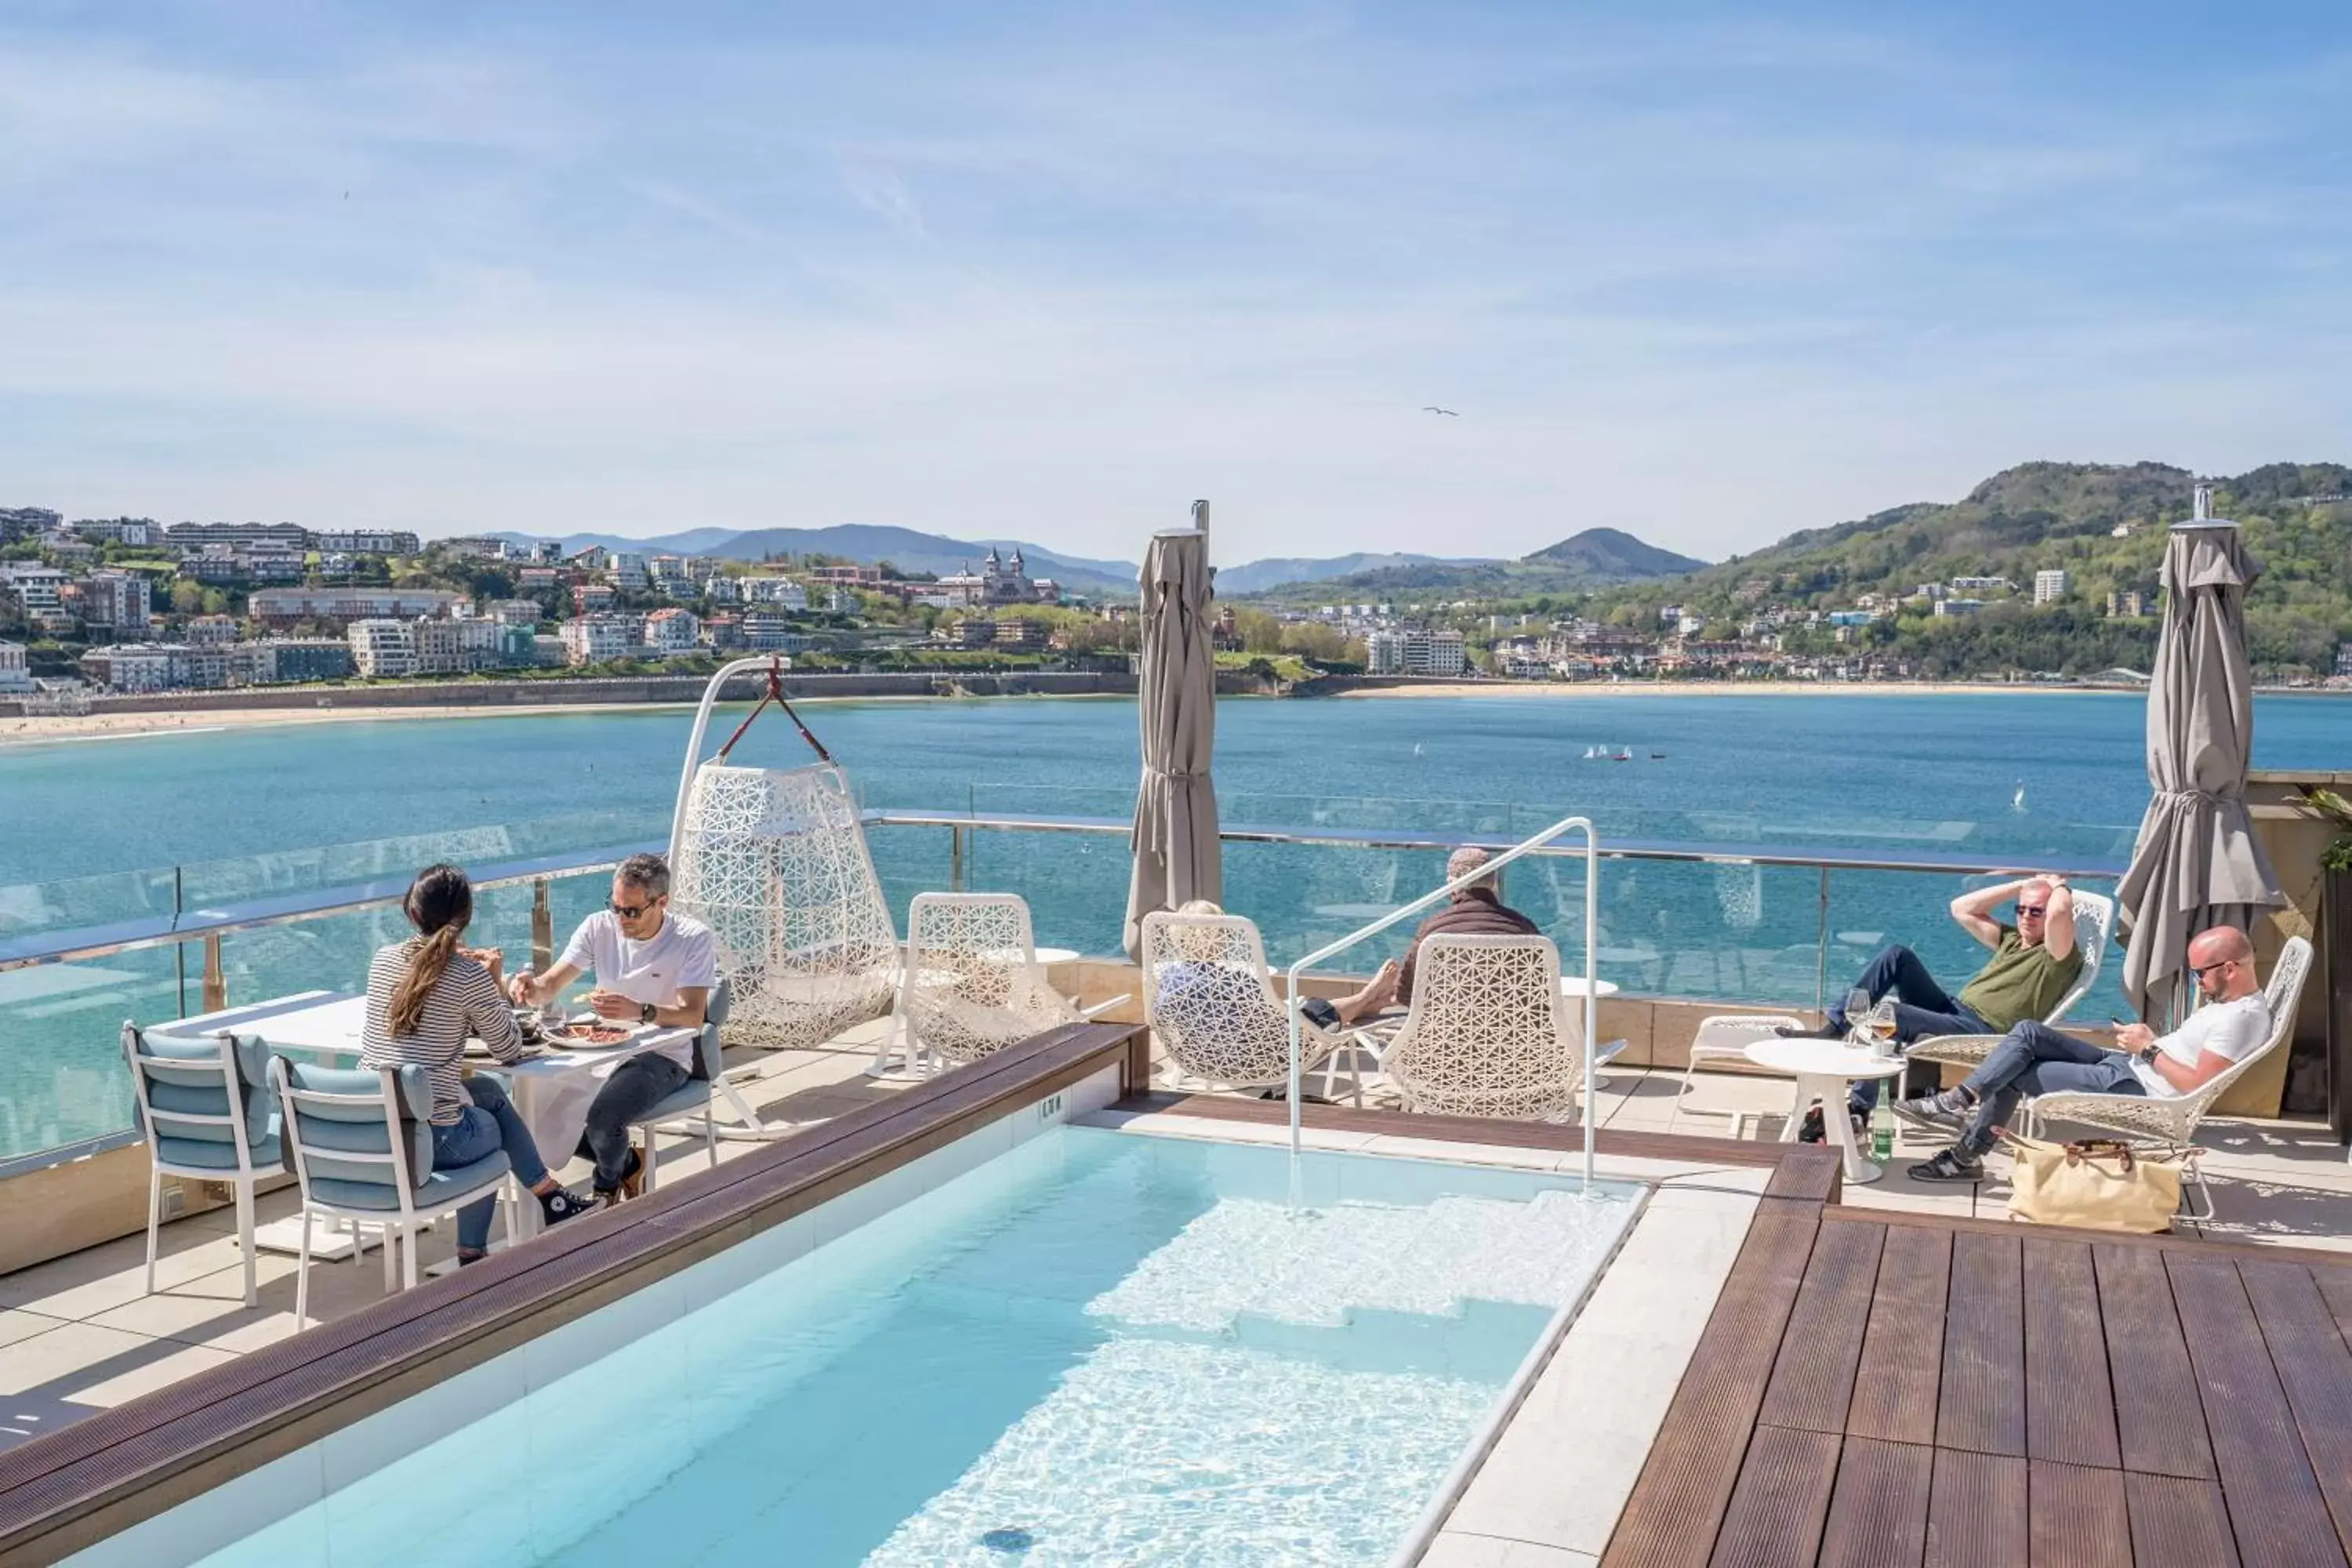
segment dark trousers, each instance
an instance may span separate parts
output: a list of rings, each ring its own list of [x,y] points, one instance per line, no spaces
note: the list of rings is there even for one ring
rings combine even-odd
[[[608,1194],[621,1187],[630,1155],[630,1128],[654,1106],[681,1087],[691,1075],[688,1068],[667,1057],[648,1052],[633,1058],[617,1066],[590,1105],[577,1156],[595,1162],[593,1186],[598,1194]]]
[[[1948,1035],[1999,1033],[1989,1023],[1946,991],[1912,950],[1901,944],[1891,944],[1875,955],[1856,977],[1853,986],[1866,992],[1874,1004],[1891,995],[1895,1003],[1896,1041],[1904,1046],[1921,1038]],[[1936,1064],[1922,1062],[1906,1067],[1904,1094],[1908,1098],[1931,1092],[1939,1085]],[[1854,1114],[1865,1114],[1877,1103],[1882,1079],[1871,1079],[1858,1081],[1850,1089],[1850,1108]],[[1849,1025],[1842,996],[1826,1010],[1829,1022],[1843,1032]]]
[[[1994,1131],[2006,1125],[2021,1096],[2074,1090],[2143,1097],[2147,1090],[2132,1068],[2132,1058],[2126,1053],[2105,1049],[2032,1020],[2017,1025],[1964,1084],[1979,1098],[1978,1106],[1958,1145],[1963,1153],[1979,1158],[1994,1144]]]

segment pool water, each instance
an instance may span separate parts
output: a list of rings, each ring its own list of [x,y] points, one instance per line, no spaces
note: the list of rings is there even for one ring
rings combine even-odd
[[[1319,1152],[1304,1157],[1296,1207],[1286,1151],[1066,1127],[1054,1130],[577,1367],[534,1380],[531,1389],[204,1560],[208,1568],[319,1561],[341,1568],[401,1564],[754,1564],[1383,1563],[1393,1553],[1560,1309],[1578,1300],[1636,1211],[1640,1189],[1610,1184],[1587,1196],[1575,1177]]]

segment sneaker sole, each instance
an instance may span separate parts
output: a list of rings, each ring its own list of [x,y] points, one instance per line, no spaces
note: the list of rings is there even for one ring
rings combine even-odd
[[[1963,1130],[1963,1124],[1958,1118],[1925,1114],[1910,1110],[1900,1105],[1891,1108],[1896,1120],[1913,1130],[1935,1133],[1948,1137],[1957,1137]]]
[[[1982,1169],[1969,1173],[1947,1173],[1934,1171],[1927,1166],[1923,1165],[1911,1168],[1906,1172],[1911,1180],[1923,1183],[1943,1184],[1980,1184],[1985,1178]]]

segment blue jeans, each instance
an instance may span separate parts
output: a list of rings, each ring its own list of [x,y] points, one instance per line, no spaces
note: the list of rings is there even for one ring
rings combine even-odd
[[[1856,977],[1853,987],[1866,991],[1874,1004],[1891,995],[1895,1000],[1896,1040],[1901,1044],[1941,1035],[1999,1033],[1983,1019],[1946,991],[1910,948],[1893,943],[1876,954]],[[1848,1100],[1853,1114],[1866,1114],[1878,1101],[1882,1079],[1867,1079],[1853,1084]],[[1933,1064],[1922,1063],[1906,1069],[1906,1094],[1925,1094],[1936,1088],[1937,1074]],[[1826,1010],[1830,1024],[1843,1032],[1849,1024],[1842,997]]]
[[[2147,1090],[2132,1069],[2132,1058],[2126,1053],[2105,1049],[2032,1020],[2016,1025],[1964,1085],[1978,1096],[1979,1104],[1958,1145],[1962,1153],[1979,1158],[1993,1145],[1995,1130],[2005,1125],[2022,1095],[2070,1091],[2145,1096]]]
[[[473,1104],[462,1111],[457,1123],[433,1126],[434,1167],[436,1171],[464,1167],[501,1148],[507,1154],[514,1175],[527,1189],[544,1180],[549,1173],[526,1126],[496,1079],[478,1074],[467,1080],[467,1089]],[[487,1247],[496,1204],[495,1194],[457,1210],[457,1245],[465,1251],[479,1251]]]

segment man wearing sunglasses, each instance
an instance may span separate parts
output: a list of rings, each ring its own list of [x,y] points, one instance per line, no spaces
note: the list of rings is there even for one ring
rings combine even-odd
[[[558,962],[542,976],[524,971],[513,980],[509,992],[518,1005],[537,1005],[558,994],[583,972],[593,974],[595,985],[585,1003],[599,1017],[621,1023],[699,1029],[716,978],[715,942],[709,929],[700,922],[668,911],[669,869],[661,856],[643,854],[627,858],[614,873],[608,907],[581,922]],[[607,1205],[642,1192],[642,1158],[631,1145],[629,1131],[634,1121],[682,1086],[693,1071],[693,1043],[684,1040],[630,1057],[614,1068],[591,1104],[577,1155],[595,1162],[594,1191]]]
[[[2044,875],[2000,883],[1964,893],[1949,904],[1951,918],[1993,954],[1957,994],[1949,994],[1911,949],[1896,942],[1882,950],[1861,972],[1853,987],[1866,994],[1872,1004],[1893,997],[1898,1044],[1945,1035],[2000,1035],[2021,1021],[2046,1017],[2078,976],[2084,961],[2076,947],[2071,889],[2063,876]],[[1843,1002],[1828,1008],[1826,1025],[1815,1030],[1781,1029],[1784,1034],[1826,1038],[1843,1038],[1850,1024]],[[1849,1089],[1849,1115],[1863,1117],[1876,1104],[1881,1080],[1867,1078]],[[1906,1069],[1906,1093],[1921,1095],[1937,1086],[1937,1068],[1924,1062]],[[1823,1134],[1814,1116],[1809,1114],[1801,1131],[1805,1141],[1819,1141]],[[1993,911],[2014,899],[2016,924],[1998,921]]]
[[[2160,1037],[2142,1023],[2120,1026],[2114,1036],[2119,1049],[2106,1049],[2032,1020],[2016,1025],[1977,1070],[1955,1089],[1903,1101],[1893,1109],[1906,1122],[1927,1131],[1959,1134],[1955,1146],[1908,1170],[1915,1180],[1976,1183],[1983,1178],[1982,1157],[2023,1096],[2068,1091],[2166,1097],[2192,1093],[2263,1045],[2273,1027],[2267,999],[2259,985],[2251,942],[2238,928],[2220,925],[2192,938],[2187,955],[2203,1001],[2179,1028]]]

